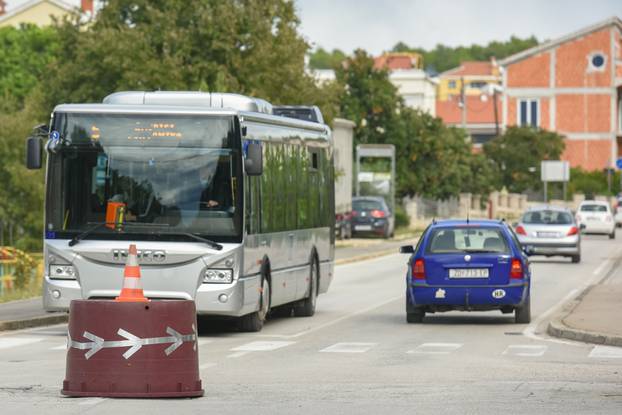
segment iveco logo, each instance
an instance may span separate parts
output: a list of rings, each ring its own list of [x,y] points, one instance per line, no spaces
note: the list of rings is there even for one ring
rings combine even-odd
[[[467,255],[469,254],[465,255],[464,259],[467,263],[468,262],[471,260],[471,255]]]
[[[161,262],[165,261],[166,257],[165,251],[159,250],[138,250],[137,253],[138,260],[141,262]],[[112,256],[114,261],[126,261],[128,253],[128,250],[124,249],[116,249],[112,251]]]

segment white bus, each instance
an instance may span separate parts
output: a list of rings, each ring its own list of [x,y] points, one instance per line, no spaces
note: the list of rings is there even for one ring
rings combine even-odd
[[[47,137],[30,137],[27,142],[27,167],[41,168],[43,147],[47,153],[44,249],[45,273],[43,304],[46,310],[67,310],[72,299],[111,299],[119,294],[128,246],[137,244],[145,294],[150,299],[194,299],[199,314],[236,317],[242,331],[260,331],[270,310],[282,315],[313,316],[318,294],[326,292],[333,277],[334,245],[334,177],[330,128],[323,124],[274,115],[268,102],[234,94],[187,92],[119,92],[106,97],[102,104],[66,104],[55,107]]]

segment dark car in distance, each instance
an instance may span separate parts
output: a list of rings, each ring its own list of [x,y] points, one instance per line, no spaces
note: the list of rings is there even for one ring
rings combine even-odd
[[[358,196],[352,198],[352,216],[351,220],[352,226],[352,236],[364,234],[381,236],[385,238],[393,237],[394,233],[395,219],[384,198],[373,196]]]

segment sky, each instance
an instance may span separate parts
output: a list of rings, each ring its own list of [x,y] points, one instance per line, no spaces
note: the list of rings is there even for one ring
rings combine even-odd
[[[337,48],[349,53],[358,48],[362,48],[373,54],[378,54],[393,47],[399,40],[410,46],[431,49],[440,43],[450,46],[477,44],[485,44],[493,40],[507,40],[512,34],[523,38],[535,35],[540,41],[553,39],[613,16],[622,17],[622,0],[376,0],[294,0],[301,22],[301,32],[311,45],[330,50]],[[6,0],[10,11],[28,0]],[[81,0],[64,0],[68,4],[79,5]]]
[[[295,0],[301,23],[301,31],[310,44],[329,50],[336,48],[348,53],[358,48],[362,48],[375,55],[390,49],[400,40],[410,46],[431,49],[440,43],[450,46],[477,44],[485,44],[493,40],[508,40],[512,34],[522,38],[535,35],[539,41],[554,39],[613,16],[622,17],[622,0],[432,0]]]

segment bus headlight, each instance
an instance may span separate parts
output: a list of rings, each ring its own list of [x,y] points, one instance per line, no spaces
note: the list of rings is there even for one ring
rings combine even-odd
[[[203,283],[218,283],[229,284],[233,282],[233,269],[205,269],[203,276]]]
[[[49,274],[51,279],[55,279],[76,280],[76,271],[74,266],[68,265],[49,265]]]

